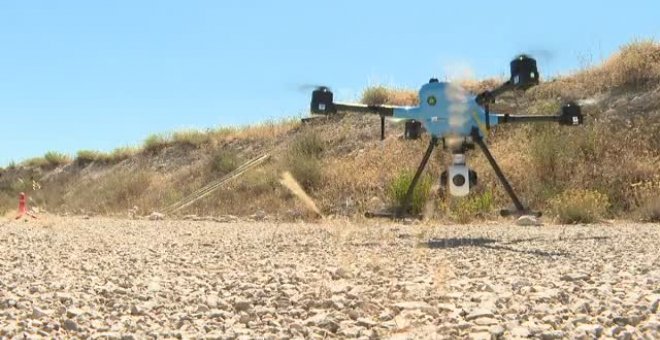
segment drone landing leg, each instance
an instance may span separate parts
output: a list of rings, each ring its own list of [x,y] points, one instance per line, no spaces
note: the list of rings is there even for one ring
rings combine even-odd
[[[426,166],[431,155],[438,141],[437,137],[432,137],[430,141],[429,145],[424,156],[408,189],[402,205],[398,208],[396,212],[395,217],[399,218],[406,214],[416,186],[419,179]]]
[[[482,138],[477,131],[472,131],[472,137],[473,141],[478,145],[486,157],[488,161],[494,170],[497,176],[516,207],[516,211],[513,213],[507,210],[503,210],[500,212],[502,216],[508,216],[512,214],[519,215],[531,214],[536,215],[540,217],[540,213],[530,213],[522,204],[494,158],[490,152]]]

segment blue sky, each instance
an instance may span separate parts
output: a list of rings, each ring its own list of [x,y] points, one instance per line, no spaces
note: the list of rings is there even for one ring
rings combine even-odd
[[[332,85],[340,99],[351,100],[368,84],[382,84],[416,88],[432,76],[447,78],[469,67],[477,77],[505,75],[509,60],[519,52],[536,53],[542,77],[564,73],[598,61],[616,51],[619,46],[637,38],[657,38],[660,34],[660,1],[395,1],[164,1],[58,1],[4,0],[0,6],[0,166],[54,150],[73,154],[80,149],[110,150],[119,146],[140,144],[148,134],[186,128],[208,128],[255,123],[264,120],[305,114],[310,95],[299,88],[307,83]]]

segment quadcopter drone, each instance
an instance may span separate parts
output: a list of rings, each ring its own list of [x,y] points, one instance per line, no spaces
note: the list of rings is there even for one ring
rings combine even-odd
[[[384,105],[370,105],[334,102],[333,94],[328,87],[318,87],[312,92],[311,109],[312,114],[328,116],[343,111],[380,115],[381,121],[381,140],[385,137],[385,118],[389,117],[406,120],[404,138],[409,139],[417,139],[424,130],[430,134],[431,138],[427,149],[408,189],[403,203],[394,214],[368,213],[367,216],[373,217],[377,216],[402,217],[407,214],[414,189],[420,178],[435,147],[442,141],[443,149],[452,152],[452,163],[440,177],[440,182],[444,187],[448,186],[449,192],[452,196],[461,197],[468,195],[477,182],[477,174],[466,165],[466,152],[478,146],[486,157],[513,203],[516,210],[501,210],[501,216],[542,215],[531,211],[522,204],[485,143],[484,136],[491,127],[498,124],[524,122],[556,122],[562,125],[575,126],[584,123],[581,108],[573,102],[565,103],[557,115],[545,116],[499,114],[490,111],[490,105],[503,93],[514,90],[525,90],[540,83],[536,60],[526,55],[520,55],[510,62],[511,78],[493,90],[482,92],[475,97],[470,95],[460,86],[433,78],[419,90],[419,106],[411,107]]]

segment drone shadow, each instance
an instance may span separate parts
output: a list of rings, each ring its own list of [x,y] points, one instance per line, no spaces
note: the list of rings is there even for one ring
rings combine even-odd
[[[606,240],[610,237],[598,236],[594,237],[561,238],[549,240],[538,237],[523,239],[517,239],[507,242],[503,242],[493,239],[480,237],[476,238],[451,238],[433,239],[423,244],[430,249],[447,249],[463,247],[478,247],[502,251],[506,251],[524,254],[547,257],[554,257],[559,256],[566,257],[570,257],[571,253],[560,251],[546,251],[538,249],[517,249],[509,246],[526,242],[542,242],[547,243],[557,241],[564,241],[568,240],[572,241],[591,240]]]

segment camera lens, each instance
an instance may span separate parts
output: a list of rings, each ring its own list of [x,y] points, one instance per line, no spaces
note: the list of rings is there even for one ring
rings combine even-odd
[[[452,181],[455,186],[459,187],[463,186],[466,182],[466,178],[462,175],[455,175],[452,179]]]

